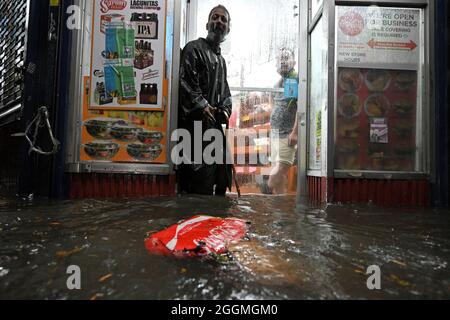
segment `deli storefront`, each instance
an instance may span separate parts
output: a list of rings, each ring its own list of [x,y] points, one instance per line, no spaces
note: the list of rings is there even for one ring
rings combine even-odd
[[[381,205],[425,206],[431,203],[433,181],[437,173],[435,164],[436,150],[434,125],[440,106],[435,103],[435,95],[431,84],[434,74],[434,31],[435,1],[384,1],[373,4],[367,1],[327,1],[311,0],[301,2],[301,43],[309,43],[308,47],[300,49],[301,63],[300,95],[306,97],[300,105],[301,133],[301,164],[299,182],[300,197],[318,203],[370,203]]]
[[[431,0],[399,1],[342,1],[300,0],[299,5],[299,118],[298,179],[297,194],[301,202],[328,203],[371,203],[379,205],[425,206],[431,204],[436,190],[442,190],[448,202],[448,146],[443,138],[448,136],[448,101],[433,84],[447,68],[448,39],[437,41],[444,32],[438,32],[439,17],[446,14],[436,9],[444,2]],[[69,177],[69,198],[97,197],[158,196],[174,195],[176,191],[175,171],[170,156],[173,145],[170,138],[177,124],[179,55],[188,35],[186,27],[193,23],[187,2],[170,0],[146,1],[98,1],[79,1],[82,9],[80,28],[71,32],[70,82],[65,161],[65,171]],[[445,67],[437,69],[438,61]],[[436,50],[441,44],[446,50]]]

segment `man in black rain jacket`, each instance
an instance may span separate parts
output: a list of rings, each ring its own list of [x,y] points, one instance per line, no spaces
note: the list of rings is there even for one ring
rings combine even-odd
[[[187,44],[182,52],[180,70],[180,87],[179,124],[180,128],[187,129],[191,134],[192,147],[191,152],[192,164],[182,164],[179,168],[180,187],[182,192],[195,194],[212,195],[225,195],[227,188],[231,189],[232,182],[231,165],[226,163],[226,143],[221,124],[227,124],[232,111],[232,101],[227,79],[227,72],[225,60],[221,55],[221,44],[230,31],[230,16],[226,8],[220,5],[211,10],[206,28],[209,34],[206,39],[200,38]],[[223,163],[206,164],[203,159],[202,163],[194,163],[194,122],[202,122],[202,136],[209,129],[219,129],[224,140],[223,147],[220,151],[223,158]],[[208,143],[202,142],[202,153]]]

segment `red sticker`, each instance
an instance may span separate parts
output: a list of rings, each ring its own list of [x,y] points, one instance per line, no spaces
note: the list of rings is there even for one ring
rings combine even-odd
[[[110,10],[121,10],[125,9],[127,5],[127,1],[123,0],[101,0],[100,7],[101,7],[101,11],[102,13],[106,13]]]

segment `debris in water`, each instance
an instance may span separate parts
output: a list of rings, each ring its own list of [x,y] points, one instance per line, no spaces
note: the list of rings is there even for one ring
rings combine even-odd
[[[110,273],[104,276],[99,279],[99,282],[103,282],[107,280],[113,276],[113,273]]]
[[[4,267],[0,267],[0,277],[6,276],[9,272],[9,270],[7,269],[2,268]]]
[[[247,233],[249,224],[245,220],[232,218],[223,219],[209,216],[195,216],[187,220],[182,221],[164,230],[149,236],[145,241],[145,246],[150,253],[179,256],[180,257],[190,257],[211,256],[211,254],[222,254],[228,251],[228,245],[242,240]]]
[[[76,247],[72,250],[66,251],[58,251],[56,254],[56,256],[60,258],[64,258],[80,252],[84,249],[82,248]]]
[[[407,267],[408,266],[404,263],[396,260],[391,260],[390,262],[394,263],[403,267]]]
[[[403,280],[398,277],[394,275],[390,275],[391,280],[395,281],[398,284],[405,287],[412,285],[407,281]]]
[[[89,300],[93,301],[98,299],[99,298],[100,298],[104,297],[104,294],[98,293],[96,293],[96,294],[92,296]]]

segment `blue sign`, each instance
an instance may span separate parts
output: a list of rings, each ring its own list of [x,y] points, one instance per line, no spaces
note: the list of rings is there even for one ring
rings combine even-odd
[[[284,82],[284,95],[286,99],[297,99],[298,97],[298,88],[299,82],[298,84],[298,79],[294,78],[286,78]]]

